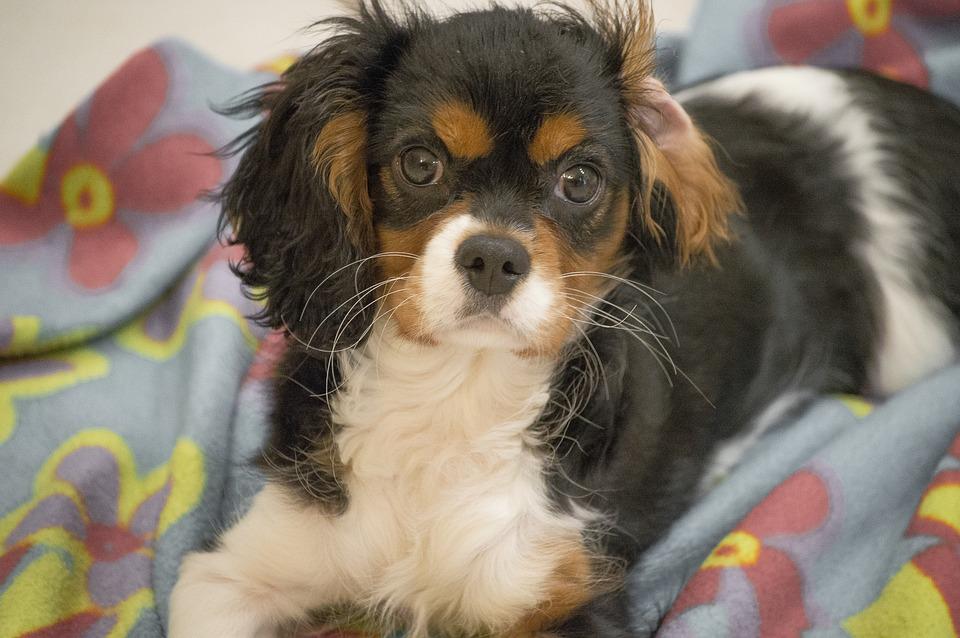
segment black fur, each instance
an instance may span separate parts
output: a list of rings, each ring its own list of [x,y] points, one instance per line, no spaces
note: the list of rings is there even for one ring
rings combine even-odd
[[[747,99],[735,104],[699,99],[685,105],[700,127],[717,142],[722,169],[738,183],[749,213],[735,225],[737,239],[719,255],[720,269],[639,269],[633,275],[665,293],[662,304],[672,319],[680,340],[667,348],[689,380],[675,379],[673,385],[657,369],[651,353],[627,335],[595,330],[589,336],[601,353],[611,353],[606,372],[619,396],[598,395],[589,401],[589,421],[575,418],[565,434],[582,443],[563,452],[565,470],[553,478],[558,493],[570,494],[572,481],[586,488],[586,498],[615,515],[617,524],[608,549],[632,560],[654,543],[687,506],[712,447],[756,418],[763,408],[789,390],[806,394],[870,392],[869,374],[880,331],[876,282],[856,254],[855,244],[867,233],[853,195],[853,185],[835,148],[815,123],[801,120]],[[875,110],[877,130],[885,135],[895,165],[888,167],[905,193],[902,209],[916,215],[927,259],[915,267],[930,282],[919,286],[959,318],[957,261],[960,249],[960,173],[952,159],[960,155],[960,110],[920,90],[858,72],[842,72],[861,104]],[[617,305],[644,304],[643,296],[623,285],[612,296]],[[576,371],[562,379],[555,392],[563,395],[576,380]],[[588,614],[610,615],[608,604]],[[586,632],[577,635],[618,635]]]
[[[328,349],[357,344],[373,310],[367,309],[351,322],[344,322],[351,307],[342,305],[358,290],[374,282],[374,268],[341,268],[371,254],[370,246],[359,246],[347,233],[347,218],[310,161],[319,130],[336,115],[354,107],[373,112],[382,101],[383,84],[418,22],[417,14],[410,12],[403,28],[375,2],[357,18],[334,18],[318,24],[334,31],[325,41],[295,63],[278,82],[262,86],[224,112],[244,117],[266,112],[270,115],[226,150],[244,153],[236,172],[221,192],[223,211],[220,227],[234,229],[231,241],[247,246],[247,257],[235,268],[247,290],[266,303],[258,318],[266,325],[286,329],[317,348]]]
[[[658,243],[635,216],[622,252],[629,258],[628,278],[658,290],[657,303],[635,286],[619,285],[608,295],[611,327],[622,307],[664,331],[663,353],[622,330],[595,327],[570,349],[557,375],[551,406],[535,427],[557,452],[548,477],[558,507],[568,507],[572,496],[609,515],[613,527],[598,540],[600,550],[631,565],[688,507],[710,453],[785,392],[864,392],[879,332],[876,283],[853,248],[865,232],[836,148],[810,123],[748,101],[733,106],[699,99],[686,107],[717,145],[722,169],[739,184],[748,212],[733,222],[734,241],[718,250],[719,267],[703,262],[680,270],[672,250],[673,209],[668,194],[658,184],[656,216],[669,236]],[[272,477],[297,487],[303,497],[341,513],[350,499],[336,479],[338,462],[328,402],[340,380],[333,352],[362,343],[375,311],[351,300],[376,281],[376,265],[352,266],[376,249],[350,240],[344,214],[308,159],[322,125],[347,107],[368,113],[368,170],[376,224],[405,229],[461,195],[439,191],[429,206],[411,200],[393,207],[378,174],[412,138],[425,136],[422,108],[425,93],[442,91],[468,99],[494,122],[505,123],[497,138],[518,139],[471,169],[450,160],[448,170],[461,171],[460,190],[474,193],[480,214],[507,219],[520,226],[531,225],[534,211],[550,217],[576,251],[590,251],[609,231],[607,221],[590,227],[569,210],[541,208],[542,178],[524,159],[522,141],[543,114],[571,105],[585,115],[595,143],[582,152],[604,170],[609,189],[624,188],[639,202],[645,176],[627,127],[620,75],[626,26],[613,20],[598,25],[562,9],[552,17],[523,10],[493,9],[439,23],[412,9],[393,18],[373,2],[357,18],[332,21],[338,32],[298,62],[279,83],[266,86],[238,105],[235,113],[269,112],[263,123],[236,144],[244,159],[223,192],[224,209],[249,257],[237,269],[245,285],[266,300],[261,321],[289,332],[292,345],[278,379],[272,436],[262,458]],[[863,75],[845,74],[844,79],[873,107],[897,164],[894,172],[928,237],[926,272],[931,273],[931,293],[960,315],[960,272],[956,267],[960,238],[960,187],[954,158],[960,157],[960,115],[953,107],[919,91]],[[636,636],[646,632],[631,625],[625,592],[603,596],[556,631],[562,636]]]
[[[334,117],[352,107],[374,112],[383,99],[383,83],[421,19],[414,10],[407,12],[402,23],[374,2],[355,18],[332,18],[313,26],[330,29],[331,35],[291,67],[280,81],[260,87],[222,111],[231,116],[250,117],[267,112],[262,122],[225,149],[229,153],[244,153],[236,172],[221,192],[221,229],[233,231],[230,241],[246,246],[246,258],[234,267],[250,296],[264,301],[264,308],[256,318],[265,325],[286,330],[290,337],[290,348],[278,375],[273,427],[259,465],[275,480],[295,486],[304,499],[321,502],[333,512],[342,512],[348,500],[342,485],[335,479],[339,458],[333,442],[335,431],[329,419],[328,399],[341,381],[335,353],[361,344],[374,312],[367,296],[354,297],[375,282],[376,264],[360,265],[373,251],[351,239],[345,215],[310,161],[319,130]]]
[[[319,130],[335,116],[355,108],[367,113],[369,140],[367,162],[375,222],[390,228],[410,227],[459,194],[439,193],[430,207],[422,199],[396,202],[387,208],[378,169],[390,164],[409,139],[429,134],[422,91],[435,91],[467,101],[503,127],[494,133],[499,137],[516,134],[516,139],[482,164],[463,172],[463,189],[475,192],[477,215],[505,218],[517,226],[530,226],[546,185],[528,166],[524,141],[536,128],[543,114],[571,106],[584,115],[596,141],[580,150],[580,157],[605,169],[607,205],[617,188],[626,188],[635,200],[641,184],[631,182],[640,173],[617,93],[625,26],[611,19],[600,33],[576,13],[559,6],[549,19],[528,10],[501,9],[459,16],[440,24],[411,6],[392,14],[373,1],[354,18],[335,18],[317,24],[333,34],[290,68],[280,81],[260,87],[222,112],[243,118],[269,112],[262,122],[224,150],[243,154],[237,171],[222,191],[222,229],[234,229],[230,241],[247,246],[247,257],[234,268],[250,294],[266,303],[258,318],[263,324],[288,331],[291,347],[278,382],[276,423],[260,464],[274,479],[299,487],[303,497],[315,501],[319,496],[332,511],[341,511],[348,500],[334,473],[339,462],[333,440],[337,430],[327,422],[327,401],[340,382],[337,360],[329,354],[361,345],[374,315],[373,292],[358,295],[376,282],[378,263],[362,261],[374,255],[374,247],[351,242],[344,213],[322,181],[310,159]],[[588,251],[609,232],[609,215],[588,227],[577,214],[554,202],[548,213],[578,249]],[[330,451],[319,456],[325,463],[307,462],[308,452],[318,447]],[[447,172],[466,168],[447,157]],[[488,47],[491,36],[509,47]],[[649,240],[648,252],[660,251],[659,244]],[[529,83],[527,73],[539,76],[540,82]],[[636,238],[646,233],[637,225]]]

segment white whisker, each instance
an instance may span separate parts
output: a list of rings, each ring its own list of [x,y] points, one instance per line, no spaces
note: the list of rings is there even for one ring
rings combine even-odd
[[[361,266],[371,260],[379,258],[390,257],[406,257],[416,260],[420,257],[412,253],[400,252],[381,252],[349,263],[338,268],[323,278],[311,292],[304,303],[304,307],[298,319],[298,322],[302,320],[308,306],[313,297],[316,293],[326,282],[339,273],[348,268],[355,265],[358,272]],[[355,274],[355,283],[356,281],[356,272]]]
[[[608,279],[615,281],[632,288],[649,299],[650,299],[663,314],[669,323],[674,337],[674,342],[679,345],[679,339],[675,327],[669,314],[660,302],[651,293],[658,294],[662,296],[666,296],[666,294],[648,285],[608,273],[596,271],[572,271],[560,275],[561,279],[576,277],[591,276]]]

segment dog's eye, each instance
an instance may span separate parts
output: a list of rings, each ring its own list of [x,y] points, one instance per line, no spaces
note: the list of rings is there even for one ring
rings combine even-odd
[[[417,146],[409,148],[402,152],[399,158],[399,166],[402,177],[410,184],[416,186],[425,186],[437,183],[443,173],[443,164],[435,154],[426,148]]]
[[[577,204],[585,204],[591,202],[596,196],[600,189],[601,179],[597,170],[592,166],[585,164],[579,164],[569,168],[561,175],[556,187],[556,194],[564,199]]]

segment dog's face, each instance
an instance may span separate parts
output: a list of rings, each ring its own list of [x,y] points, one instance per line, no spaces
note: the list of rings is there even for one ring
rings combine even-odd
[[[718,172],[711,153],[682,110],[650,75],[652,60],[648,12],[619,16],[596,8],[592,21],[573,14],[539,15],[529,11],[500,9],[462,15],[440,22],[415,14],[396,19],[373,4],[287,73],[283,82],[248,104],[271,110],[225,193],[225,203],[251,258],[244,271],[246,283],[267,288],[267,317],[313,347],[330,351],[351,346],[365,337],[376,316],[391,318],[403,336],[429,344],[449,342],[508,348],[527,355],[554,355],[570,340],[618,275],[630,274],[638,251],[671,253],[680,261],[711,252],[712,241],[725,233],[724,217],[737,203],[733,189]]]
[[[518,19],[515,13],[504,11],[460,17],[425,31],[411,43],[386,82],[382,107],[369,121],[368,161],[377,249],[388,254],[402,253],[419,257],[391,256],[379,261],[384,276],[400,278],[388,289],[384,312],[391,312],[404,335],[427,341],[457,340],[553,352],[571,335],[571,321],[600,289],[606,280],[576,273],[614,271],[627,230],[635,161],[631,151],[632,139],[621,115],[617,87],[604,76],[602,63],[571,38],[560,35],[549,23]]]

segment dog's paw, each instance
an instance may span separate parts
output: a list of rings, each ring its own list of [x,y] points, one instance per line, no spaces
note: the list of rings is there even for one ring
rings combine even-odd
[[[186,556],[181,566],[179,578],[171,593],[168,632],[168,638],[276,638],[275,632],[265,628],[255,600],[248,600],[237,581],[229,577],[225,557],[214,552],[210,553],[194,553]]]

